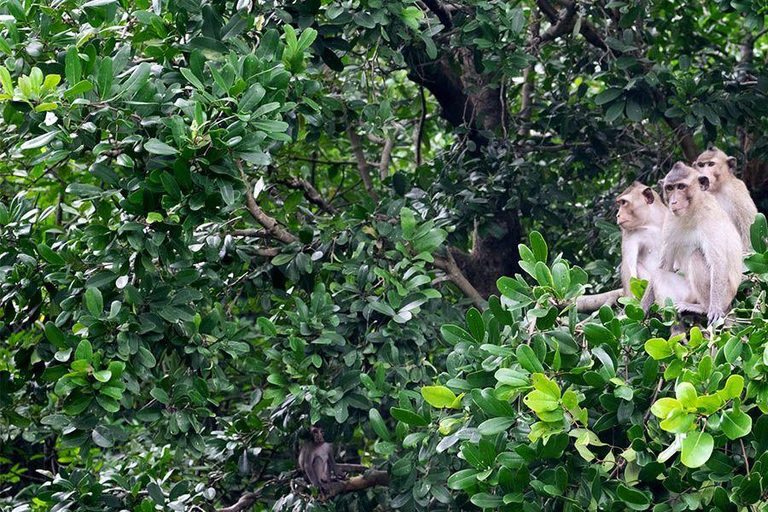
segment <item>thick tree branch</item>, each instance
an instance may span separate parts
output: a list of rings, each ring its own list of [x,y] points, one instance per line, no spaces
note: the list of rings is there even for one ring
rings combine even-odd
[[[434,265],[445,272],[450,279],[467,297],[471,298],[477,307],[481,308],[485,306],[485,301],[481,295],[467,279],[457,264],[453,256],[449,250],[447,258],[437,257],[434,258]]]
[[[562,11],[558,12],[556,19],[552,21],[552,25],[539,37],[538,42],[541,43],[547,42],[555,39],[572,31],[575,23],[576,7],[575,3],[569,2]]]
[[[246,208],[254,219],[266,229],[267,234],[271,237],[279,240],[287,244],[298,242],[298,238],[280,226],[276,220],[267,214],[259,207],[254,198],[251,186],[243,169],[242,164],[239,160],[235,160],[236,164],[240,172],[242,180],[245,186],[246,198]]]
[[[588,21],[582,20],[580,32],[585,39],[592,45],[604,51],[609,49],[602,38]],[[547,0],[536,0],[537,5],[544,15],[549,19],[551,23],[556,24],[560,20],[558,10]],[[575,2],[568,0],[560,0],[560,4],[564,5],[566,10],[571,7],[575,7]],[[621,53],[614,51],[614,54]]]
[[[353,149],[353,150],[357,164],[358,171],[361,177],[365,190],[372,199],[378,200],[378,196],[374,190],[370,174],[368,170],[368,164],[365,159],[361,141],[354,128],[351,124],[347,129],[347,134]]]
[[[687,128],[671,118],[665,117],[665,121],[675,135],[682,149],[686,159],[690,162],[692,162],[699,156],[699,150],[693,138],[687,129]]]
[[[324,496],[324,500],[330,499],[340,494],[348,492],[354,492],[377,486],[388,486],[390,482],[387,471],[377,470],[370,470],[362,475],[353,477],[349,479],[330,483],[327,491]]]

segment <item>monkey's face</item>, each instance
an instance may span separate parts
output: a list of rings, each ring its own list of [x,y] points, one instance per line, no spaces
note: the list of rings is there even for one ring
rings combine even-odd
[[[656,197],[650,188],[643,185],[636,185],[628,189],[617,198],[618,209],[617,216],[617,223],[622,230],[631,231],[639,228],[646,224],[650,213],[649,205],[653,204]]]
[[[696,200],[698,194],[709,188],[709,179],[705,176],[699,176],[697,172],[692,168],[685,165],[678,161],[663,181],[663,188],[665,197],[669,208],[675,216],[683,216],[687,214],[690,209],[691,204]]]
[[[310,435],[313,442],[317,444],[321,444],[325,442],[324,439],[323,428],[313,426],[310,430]]]
[[[735,171],[736,165],[736,159],[727,155],[713,146],[701,154],[693,164],[695,171],[701,176],[706,177],[709,181],[709,188],[710,192],[717,192],[720,188],[723,182]]]

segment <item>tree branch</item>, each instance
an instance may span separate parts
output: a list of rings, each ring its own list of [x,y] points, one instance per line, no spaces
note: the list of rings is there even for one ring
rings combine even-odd
[[[687,129],[687,128],[671,118],[665,117],[665,121],[677,138],[679,143],[686,158],[689,162],[693,162],[699,156],[699,150],[693,138]]]
[[[303,178],[293,178],[289,180],[278,180],[278,183],[280,183],[291,188],[303,190],[305,196],[308,201],[316,205],[328,213],[333,214],[337,213],[336,209],[331,204],[327,202],[312,184]]]
[[[242,180],[245,186],[246,198],[246,208],[254,219],[266,229],[268,236],[279,240],[287,244],[298,242],[298,238],[280,226],[276,220],[264,212],[257,204],[253,195],[250,184],[243,169],[242,164],[239,160],[235,160],[237,166],[240,172]]]
[[[320,164],[331,165],[348,165],[355,166],[358,164],[357,161],[342,160],[341,161],[333,160],[327,160],[296,156],[292,155],[288,155],[286,158],[297,161],[301,161]]]
[[[588,21],[582,20],[580,32],[590,44],[604,51],[609,49],[602,38]],[[549,19],[551,23],[556,24],[559,19],[559,14],[556,8],[547,0],[536,0],[537,5],[542,12]],[[575,6],[575,2],[568,0],[562,0],[558,3],[565,5],[567,10],[571,6]],[[614,51],[614,54],[621,54],[619,52]]]
[[[416,152],[416,165],[421,167],[422,161],[422,148],[423,134],[427,113],[427,104],[423,86],[419,84],[419,92],[421,104],[421,111],[418,125],[415,137]]]
[[[451,14],[450,13],[440,0],[422,0],[429,10],[433,12],[444,26],[448,30],[453,27]]]
[[[330,499],[340,494],[348,492],[354,492],[377,486],[388,486],[390,482],[387,471],[377,470],[369,470],[363,475],[353,477],[349,479],[330,483],[327,491],[323,498],[325,500]]]
[[[466,278],[461,270],[458,266],[452,254],[449,250],[447,258],[438,257],[434,257],[434,265],[445,272],[452,282],[468,297],[472,299],[475,305],[479,308],[485,307],[485,301],[478,291],[474,287]]]
[[[365,190],[372,199],[378,200],[378,196],[374,190],[370,174],[368,170],[368,164],[365,159],[361,141],[351,124],[347,129],[347,134],[353,149],[357,165],[358,171],[362,179]]]
[[[381,158],[378,168],[379,172],[379,176],[382,181],[389,176],[389,169],[391,162],[391,158],[395,143],[394,139],[390,138],[385,140]]]

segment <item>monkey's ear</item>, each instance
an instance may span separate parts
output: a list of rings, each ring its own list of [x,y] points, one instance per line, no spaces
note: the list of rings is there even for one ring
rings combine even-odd
[[[735,172],[737,164],[737,161],[735,157],[731,156],[729,157],[728,157],[726,161],[729,169],[731,172]]]
[[[699,176],[698,180],[702,191],[707,191],[710,185],[710,181],[708,177],[704,176]]]
[[[654,202],[655,198],[652,190],[650,187],[646,187],[642,192],[642,194],[645,199],[647,204],[651,204]]]

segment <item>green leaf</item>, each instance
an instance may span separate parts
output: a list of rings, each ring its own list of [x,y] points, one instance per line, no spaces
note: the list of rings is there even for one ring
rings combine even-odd
[[[87,308],[91,315],[97,318],[100,317],[103,311],[103,298],[101,292],[98,288],[92,287],[86,288],[85,297],[85,303]]]
[[[390,414],[397,420],[409,425],[424,427],[428,425],[429,423],[425,418],[409,410],[400,408],[392,407],[390,410]]]
[[[369,418],[371,426],[376,434],[382,439],[388,442],[391,438],[390,432],[385,423],[381,415],[377,409],[373,408],[369,410]]]
[[[421,395],[428,403],[434,407],[439,408],[451,407],[456,399],[456,395],[448,388],[444,386],[425,386],[421,388]]]
[[[441,326],[441,334],[443,338],[448,344],[453,345],[463,342],[474,344],[475,342],[474,338],[465,330],[458,326],[450,324]]]
[[[26,141],[22,144],[20,148],[21,150],[36,149],[45,146],[53,140],[59,132],[58,130],[53,130],[55,131],[48,132],[34,138]]]
[[[107,382],[111,379],[112,375],[111,371],[107,370],[99,370],[101,371],[97,371],[93,372],[93,375],[96,380],[103,383]]]
[[[526,374],[507,368],[502,368],[496,371],[495,376],[496,380],[500,383],[515,388],[525,387],[531,384]]]
[[[516,356],[520,365],[531,373],[544,373],[544,369],[541,363],[529,345],[519,345],[516,350]]]
[[[561,391],[557,383],[550,379],[545,375],[541,373],[534,373],[532,377],[534,389],[538,390],[553,397],[555,400],[559,400],[561,396]]]
[[[599,94],[595,98],[595,104],[599,106],[611,102],[623,94],[623,90],[619,88],[609,88]]]
[[[46,338],[54,345],[58,348],[63,350],[69,348],[64,335],[60,329],[53,323],[53,322],[49,321],[45,323],[44,330]]]
[[[160,177],[163,187],[168,194],[173,198],[177,200],[181,199],[182,193],[180,188],[175,178],[171,174],[164,170]]]
[[[145,150],[152,154],[163,155],[174,155],[178,153],[178,150],[159,140],[155,138],[150,138],[144,145]]]
[[[547,393],[537,390],[532,391],[524,397],[523,402],[532,410],[537,413],[553,411],[559,407],[559,400],[551,395]]]
[[[768,238],[768,223],[764,214],[759,212],[750,228],[750,236],[752,247],[756,253],[761,254],[765,253],[766,249],[766,238]]]
[[[51,249],[50,247],[43,243],[37,244],[37,250],[40,255],[44,260],[53,265],[58,266],[62,266],[66,264],[65,260]]]
[[[739,398],[744,388],[744,377],[740,375],[732,375],[728,377],[728,378],[723,389],[720,392],[724,400],[729,400]]]
[[[651,500],[647,494],[638,489],[631,488],[623,484],[619,484],[617,491],[618,497],[623,501],[626,506],[632,510],[645,510],[649,508],[651,504]]]
[[[65,77],[71,88],[80,81],[82,77],[82,68],[78,50],[76,46],[71,46],[66,53],[65,58]]]
[[[672,411],[677,410],[681,410],[683,406],[678,400],[669,397],[665,397],[658,400],[653,404],[651,408],[651,412],[657,417],[662,419],[667,418]]]
[[[87,80],[84,80],[77,83],[65,91],[64,98],[69,99],[76,96],[83,94],[93,89],[93,86],[91,82]]]
[[[75,360],[84,360],[90,363],[93,358],[93,351],[91,343],[86,339],[82,339],[79,343],[75,351]]]
[[[750,416],[739,409],[731,409],[723,413],[720,427],[729,439],[734,440],[748,435],[752,430],[752,420]]]
[[[483,422],[477,427],[480,434],[484,436],[492,436],[507,430],[517,421],[516,418],[502,417],[498,417],[489,419]]]
[[[6,94],[10,96],[14,96],[14,88],[11,76],[9,70],[4,66],[0,66],[0,81]]]
[[[63,409],[66,414],[72,416],[77,416],[86,410],[93,400],[93,396],[77,393],[72,393],[64,402]]]
[[[681,382],[676,389],[676,398],[684,408],[696,408],[698,395],[693,385],[687,382]]]
[[[529,240],[531,245],[531,249],[533,253],[535,260],[546,264],[547,261],[548,251],[547,245],[542,235],[537,231],[532,231],[529,235]]]
[[[709,459],[712,453],[714,446],[714,439],[710,434],[700,431],[696,431],[688,434],[682,443],[681,458],[681,462],[686,466],[690,468],[697,468],[703,466]]]
[[[644,347],[646,352],[655,360],[661,360],[669,357],[673,355],[673,351],[667,340],[660,338],[654,338],[645,342]]]
[[[447,484],[450,489],[457,490],[465,490],[473,486],[477,483],[477,476],[480,472],[475,469],[463,469],[451,475],[447,480]]]
[[[616,339],[612,332],[605,327],[598,324],[590,323],[585,325],[584,326],[584,333],[586,340],[593,346],[597,346],[604,343],[613,344],[615,343]]]
[[[150,391],[150,395],[155,399],[164,405],[168,405],[171,401],[170,397],[164,389],[155,387]]]

